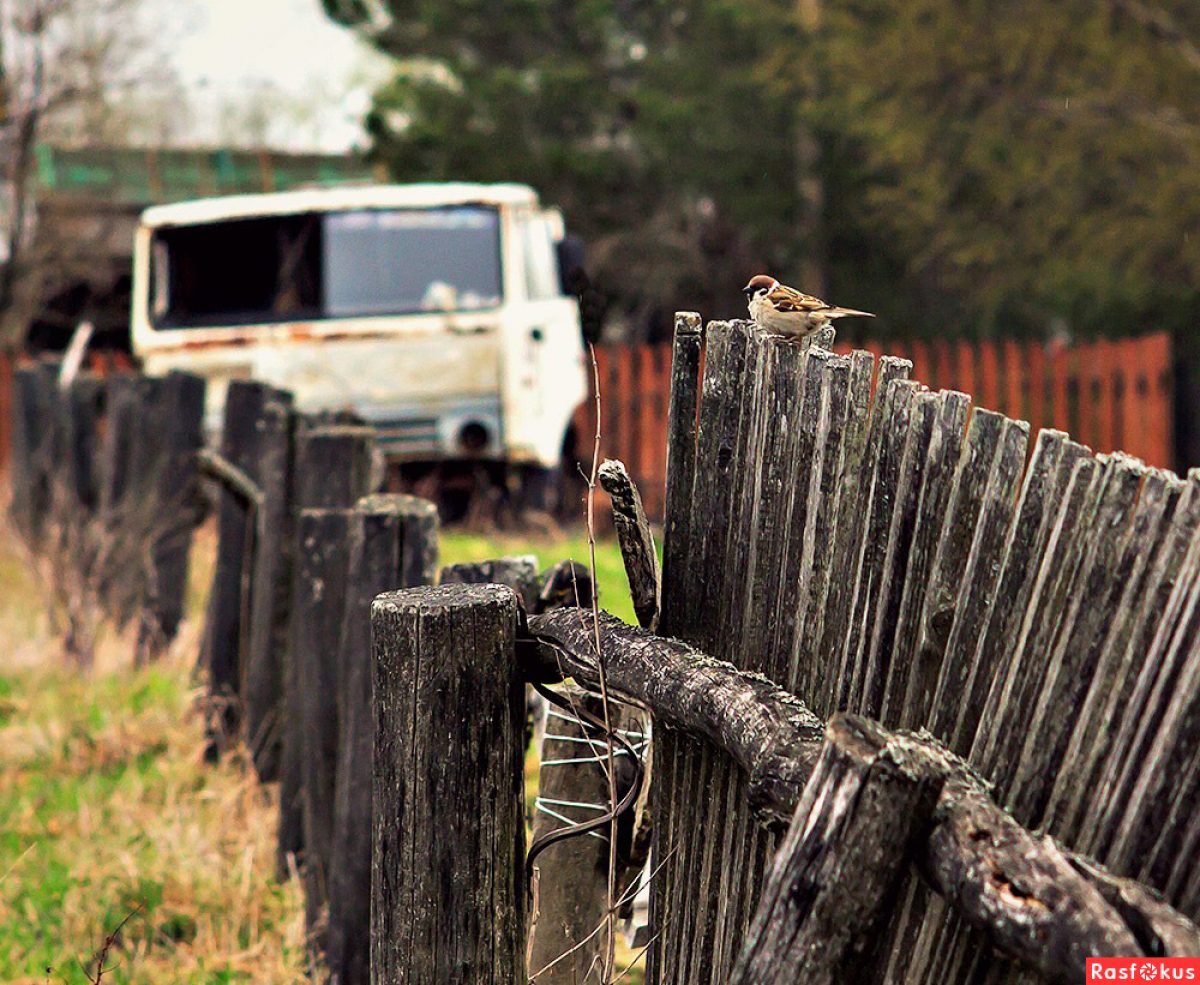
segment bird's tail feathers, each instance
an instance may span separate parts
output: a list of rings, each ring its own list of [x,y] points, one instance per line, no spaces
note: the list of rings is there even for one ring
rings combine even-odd
[[[823,312],[828,318],[837,318],[850,316],[875,317],[874,313],[840,307],[832,307]]]

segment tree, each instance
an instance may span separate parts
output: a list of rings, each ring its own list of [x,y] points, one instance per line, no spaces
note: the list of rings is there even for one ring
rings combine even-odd
[[[835,203],[845,237],[882,248],[896,286],[875,300],[892,318],[923,322],[929,331],[1046,334],[1056,321],[1076,332],[1126,334],[1146,327],[1185,328],[1200,314],[1195,285],[1200,277],[1200,241],[1192,233],[1200,216],[1200,49],[1187,38],[1200,38],[1200,15],[1192,3],[1132,0],[944,4],[937,0],[886,3],[859,0],[839,5],[825,41],[831,92],[821,111],[843,167]]]
[[[53,140],[71,145],[120,143],[146,125],[144,90],[162,92],[172,79],[163,59],[144,43],[149,27],[141,18],[140,0],[0,0],[0,339],[11,345],[20,338],[37,302],[49,271],[73,264],[88,266],[87,243],[54,242],[40,233],[36,204],[36,155],[39,142]]]

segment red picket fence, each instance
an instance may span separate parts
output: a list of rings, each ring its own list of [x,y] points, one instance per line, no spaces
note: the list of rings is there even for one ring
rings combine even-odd
[[[1156,467],[1173,467],[1172,351],[1168,333],[1056,348],[1036,343],[996,342],[865,342],[864,347],[878,355],[885,351],[912,359],[915,378],[933,388],[957,389],[972,394],[979,404],[1031,422],[1032,428],[1058,427],[1097,451],[1122,450]],[[666,469],[666,434],[671,358],[669,345],[599,346],[596,351],[602,401],[602,456],[622,459],[639,484],[649,514],[661,516]],[[12,371],[19,361],[12,355],[0,355],[0,468],[8,462]],[[589,400],[580,407],[575,417],[581,458],[590,461],[595,405]],[[129,357],[122,353],[92,352],[89,366],[100,374],[130,367]],[[849,351],[851,345],[838,343],[837,351]]]
[[[600,345],[595,349],[601,399],[601,458],[617,458],[623,461],[638,484],[648,515],[660,518],[664,507],[667,418],[670,389],[671,345]],[[591,462],[595,430],[595,393],[576,411],[575,424],[578,441],[578,457],[585,462]]]
[[[1168,333],[1156,333],[1138,337],[1061,347],[1009,340],[1002,342],[864,342],[861,346],[878,355],[887,353],[912,359],[914,378],[932,388],[961,390],[972,395],[978,405],[1029,421],[1034,434],[1040,428],[1060,428],[1098,452],[1121,450],[1155,467],[1173,468],[1172,350]],[[669,345],[599,346],[596,351],[602,406],[601,456],[622,459],[638,483],[649,514],[661,516],[666,470],[666,429],[671,357]],[[594,402],[589,400],[575,415],[581,458],[590,461],[594,428]],[[836,351],[850,352],[851,344],[838,343]]]

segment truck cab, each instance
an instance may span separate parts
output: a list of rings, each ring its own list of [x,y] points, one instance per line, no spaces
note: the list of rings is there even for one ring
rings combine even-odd
[[[564,293],[558,260],[564,229],[560,213],[541,206],[532,188],[514,184],[416,184],[343,187],[211,198],[149,208],[142,215],[135,241],[131,335],[134,351],[150,374],[182,369],[208,379],[208,427],[219,426],[227,383],[236,379],[258,379],[292,392],[301,412],[351,412],[373,426],[388,459],[411,470],[460,462],[546,472],[560,468],[575,409],[588,393],[578,303]]]

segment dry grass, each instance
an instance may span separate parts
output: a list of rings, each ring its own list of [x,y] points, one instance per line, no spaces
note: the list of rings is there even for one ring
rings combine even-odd
[[[164,660],[147,670],[132,669],[133,639],[110,637],[102,642],[94,671],[84,674],[55,659],[56,643],[48,638],[38,592],[10,538],[0,540],[0,802],[0,981],[36,983],[85,982],[96,977],[95,955],[109,933],[129,917],[109,951],[104,983],[226,982],[294,982],[304,979],[303,912],[299,886],[273,880],[276,806],[236,755],[213,767],[202,765],[203,729],[192,672],[197,641],[194,619]]]

